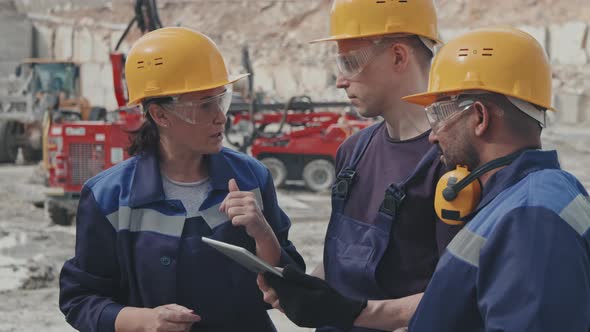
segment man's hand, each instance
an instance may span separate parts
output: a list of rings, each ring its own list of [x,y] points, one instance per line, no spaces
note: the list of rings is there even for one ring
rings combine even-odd
[[[194,322],[200,321],[201,317],[193,313],[193,311],[185,307],[175,304],[168,304],[151,309],[147,309],[146,314],[143,319],[144,325],[144,331],[157,332],[189,332]]]
[[[266,290],[259,286],[265,295],[265,301],[268,299],[273,307],[277,306],[283,309],[288,318],[300,327],[312,327],[333,326],[345,330],[350,329],[355,319],[367,305],[367,301],[351,299],[340,294],[328,285],[324,280],[306,274],[289,264],[283,271],[283,279],[268,272],[264,274],[265,285]],[[275,299],[275,293],[279,300]]]

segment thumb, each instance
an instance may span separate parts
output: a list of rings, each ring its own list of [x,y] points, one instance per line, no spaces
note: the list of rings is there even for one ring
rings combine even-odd
[[[165,307],[170,310],[179,311],[184,312],[191,313],[194,311],[183,306],[176,304],[169,304],[164,306]]]
[[[234,178],[230,179],[228,183],[229,191],[231,192],[240,191],[240,190]]]

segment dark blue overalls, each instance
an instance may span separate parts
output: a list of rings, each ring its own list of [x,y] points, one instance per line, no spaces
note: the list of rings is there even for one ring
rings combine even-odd
[[[360,133],[360,137],[354,148],[352,155],[338,175],[336,182],[332,189],[332,213],[325,240],[324,259],[325,278],[330,285],[341,293],[352,298],[374,300],[383,300],[388,298],[387,294],[380,286],[376,280],[376,270],[389,244],[392,226],[395,222],[398,209],[402,207],[407,187],[413,180],[424,176],[433,162],[439,155],[439,150],[435,145],[423,157],[409,177],[399,184],[390,184],[385,193],[384,199],[379,209],[375,223],[371,224],[350,218],[343,213],[346,203],[353,186],[357,166],[378,129],[385,122],[381,122],[370,127]],[[360,332],[378,331],[373,329],[355,327],[349,331]],[[323,332],[329,332],[342,331],[333,327],[324,327],[317,330]]]

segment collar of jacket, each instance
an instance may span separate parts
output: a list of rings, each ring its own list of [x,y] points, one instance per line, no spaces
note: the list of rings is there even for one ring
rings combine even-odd
[[[523,153],[509,165],[492,175],[483,188],[482,198],[475,211],[465,218],[470,219],[480,210],[490,202],[500,193],[506,189],[514,185],[525,177],[530,173],[546,169],[561,169],[556,151],[528,150]]]
[[[159,159],[155,153],[145,153],[137,157],[137,162],[134,171],[129,201],[129,207],[134,208],[155,202],[165,200],[159,164]],[[224,152],[225,148],[219,153],[205,156],[205,159],[208,164],[209,176],[213,190],[219,190],[228,191],[228,183],[231,178],[237,179],[236,173],[225,158]]]

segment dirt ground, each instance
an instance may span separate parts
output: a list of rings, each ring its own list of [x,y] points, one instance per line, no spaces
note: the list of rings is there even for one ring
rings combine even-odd
[[[58,297],[58,275],[63,262],[73,254],[75,238],[75,228],[51,225],[45,216],[42,208],[35,207],[33,203],[42,199],[42,186],[31,182],[37,168],[36,166],[25,166],[3,165],[0,170],[0,332],[17,331],[39,331],[52,332],[73,331],[65,322],[57,307]],[[308,271],[316,266],[321,258],[323,241],[330,211],[329,195],[309,193],[300,189],[279,190],[279,201],[287,214],[291,216],[293,223],[291,238],[305,258],[308,265]],[[590,134],[582,130],[578,132],[556,130],[544,134],[544,145],[546,149],[557,148],[563,167],[579,177],[586,187],[590,189],[590,148],[586,146],[590,139]],[[308,330],[296,328],[279,313],[271,312],[279,331],[294,332]]]

